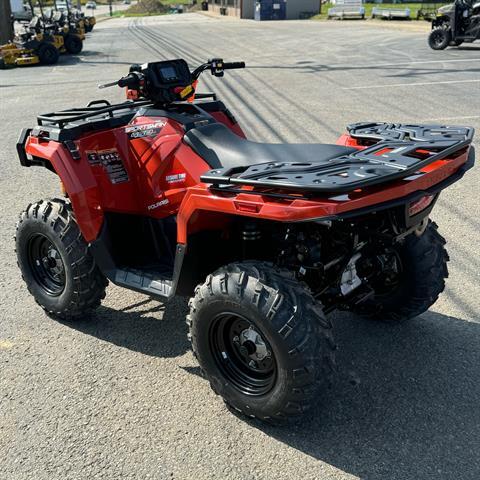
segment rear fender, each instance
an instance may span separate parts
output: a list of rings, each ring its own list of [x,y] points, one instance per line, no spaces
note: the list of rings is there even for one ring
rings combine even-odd
[[[190,189],[177,217],[177,253],[175,261],[174,285],[178,295],[191,295],[196,285],[204,281],[207,275],[222,265],[235,261],[241,260],[242,251],[235,239],[235,230],[234,225],[240,218],[256,220],[270,220],[278,222],[304,222],[330,219],[343,221],[356,216],[372,214],[389,208],[406,206],[425,195],[437,196],[441,191],[461,179],[468,170],[473,167],[475,159],[474,147],[470,148],[453,160],[443,162],[437,169],[433,169],[411,181],[394,182],[390,188],[384,189],[375,188],[369,193],[352,192],[351,196],[343,196],[342,200],[328,203],[324,200],[309,201],[303,200],[269,202],[257,195],[240,194],[226,197],[214,196],[205,188]],[[415,217],[406,217],[406,226],[410,227],[417,224],[434,206],[434,201],[427,211],[423,211]],[[247,207],[251,212],[241,211]],[[258,213],[253,213],[253,209],[257,209]]]

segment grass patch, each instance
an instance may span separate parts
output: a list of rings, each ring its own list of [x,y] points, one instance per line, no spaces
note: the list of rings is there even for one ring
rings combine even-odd
[[[141,17],[156,16],[165,15],[168,13],[131,13],[126,10],[124,11],[119,11],[113,12],[112,17]]]
[[[165,5],[171,6],[183,4],[181,5],[190,5],[192,4],[191,0],[162,0],[162,3]]]
[[[113,17],[132,17],[153,16],[164,15],[172,12],[173,8],[178,5],[191,5],[191,0],[139,0],[137,4],[131,6],[127,9],[123,11],[118,11],[113,13]]]
[[[365,7],[365,14],[366,18],[371,18],[372,10],[374,7],[385,8],[395,8],[399,9],[410,8],[410,16],[411,20],[416,20],[418,11],[422,5],[421,3],[384,3],[380,4],[372,3],[364,3],[362,7]],[[327,3],[322,5],[322,13],[311,18],[317,20],[326,20],[327,18],[328,9],[335,6],[331,3]],[[440,3],[435,5],[437,8],[444,4]],[[430,5],[433,7],[433,4]]]

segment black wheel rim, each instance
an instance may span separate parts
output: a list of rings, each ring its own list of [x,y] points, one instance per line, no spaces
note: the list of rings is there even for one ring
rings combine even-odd
[[[442,31],[438,30],[432,33],[432,40],[434,45],[437,46],[441,46],[443,43],[444,39],[444,35]]]
[[[65,287],[65,267],[60,254],[54,244],[45,236],[41,234],[35,234],[30,237],[28,244],[28,259],[30,267],[36,282],[49,296],[57,296],[61,294]]]
[[[258,396],[266,394],[273,388],[277,375],[277,366],[273,350],[261,332],[246,317],[230,312],[223,312],[214,318],[209,334],[210,346],[216,364],[229,383],[242,393],[247,395]]]

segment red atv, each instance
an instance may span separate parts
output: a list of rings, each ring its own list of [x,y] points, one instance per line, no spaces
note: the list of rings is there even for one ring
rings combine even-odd
[[[220,78],[226,69],[243,68],[244,63],[226,63],[216,58],[191,72],[183,59],[132,66],[129,74],[113,84],[127,88],[128,101],[113,106],[104,100],[91,102],[87,107],[40,115],[36,128],[23,130],[17,146],[22,166],[42,166],[59,175],[66,198],[38,201],[22,212],[17,228],[16,244],[19,266],[31,295],[51,315],[72,321],[86,315],[102,301],[108,281],[164,301],[176,295],[192,296],[187,320],[193,351],[213,389],[231,406],[249,416],[275,422],[286,421],[306,411],[333,372],[335,347],[330,320],[325,315],[335,309],[347,310],[384,321],[397,322],[423,313],[437,300],[448,274],[445,241],[428,217],[441,191],[461,178],[474,162],[473,129],[468,127],[375,123],[351,124],[335,144],[266,144],[249,141],[229,110],[211,94],[195,94],[198,76],[207,69]]]

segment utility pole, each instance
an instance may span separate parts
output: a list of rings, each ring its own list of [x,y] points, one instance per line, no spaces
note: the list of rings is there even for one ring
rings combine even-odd
[[[0,0],[0,44],[4,44],[13,39],[13,25],[11,19],[11,11],[10,0]]]

